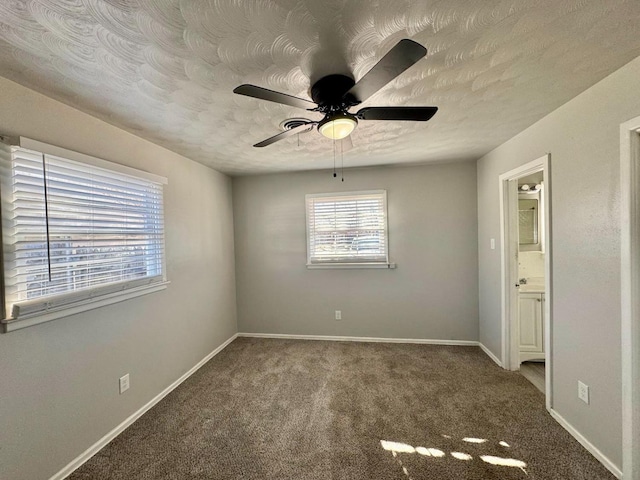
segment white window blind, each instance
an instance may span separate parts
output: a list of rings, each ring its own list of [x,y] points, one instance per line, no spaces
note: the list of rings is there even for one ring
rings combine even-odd
[[[386,190],[351,192],[335,194],[315,194],[306,196],[308,254],[307,265],[350,263],[388,263],[387,213],[386,204]]]
[[[15,318],[32,315],[121,291],[164,281],[164,240],[163,185],[148,179],[18,147],[11,147],[9,156],[4,156],[2,165],[3,229],[6,315]]]

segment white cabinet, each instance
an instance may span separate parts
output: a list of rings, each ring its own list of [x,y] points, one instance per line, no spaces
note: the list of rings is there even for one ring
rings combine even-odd
[[[545,359],[544,350],[544,293],[519,293],[519,342],[520,362]]]

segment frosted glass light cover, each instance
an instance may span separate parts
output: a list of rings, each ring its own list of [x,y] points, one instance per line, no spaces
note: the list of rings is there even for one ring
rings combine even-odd
[[[328,138],[337,140],[349,136],[356,127],[357,123],[354,119],[347,117],[340,117],[319,125],[318,129],[322,135]]]

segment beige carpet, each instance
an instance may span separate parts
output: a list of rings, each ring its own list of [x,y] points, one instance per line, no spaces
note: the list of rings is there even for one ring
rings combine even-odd
[[[73,479],[276,479],[335,480],[376,479],[492,480],[528,479],[532,480],[607,479],[615,478],[546,413],[543,395],[520,374],[503,371],[476,347],[462,347],[258,339],[240,338],[233,343],[69,477]]]

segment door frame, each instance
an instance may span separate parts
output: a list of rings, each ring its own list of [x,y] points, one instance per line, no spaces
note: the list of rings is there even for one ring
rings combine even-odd
[[[500,175],[499,179],[500,211],[502,299],[502,366],[508,370],[518,370],[520,365],[518,347],[518,296],[516,284],[518,280],[518,270],[517,259],[518,251],[517,224],[517,179],[536,172],[543,171],[543,186],[541,200],[544,216],[545,276],[544,329],[545,367],[545,396],[547,410],[552,408],[552,364],[553,358],[552,339],[552,264],[551,223],[551,155],[547,154]]]
[[[620,149],[621,159],[620,168],[621,190],[621,347],[622,393],[623,479],[628,480],[640,480],[640,296],[638,292],[640,287],[640,219],[640,192],[638,187],[640,180],[640,116],[622,124],[620,128]]]

